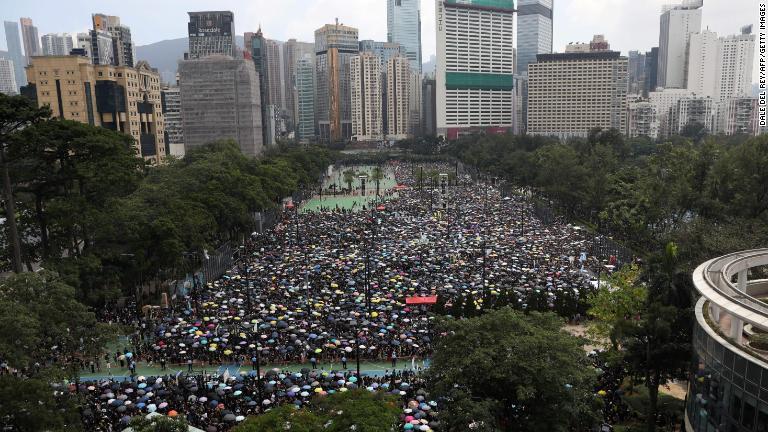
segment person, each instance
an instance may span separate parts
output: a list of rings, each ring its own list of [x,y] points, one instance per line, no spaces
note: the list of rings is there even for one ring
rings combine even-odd
[[[165,356],[164,356],[160,358],[160,360],[161,370],[164,371],[166,370],[166,361],[167,361]]]
[[[393,369],[396,368],[397,364],[397,355],[395,351],[392,351],[391,358],[392,367]]]
[[[346,370],[347,368],[347,360],[346,356],[343,356],[341,359],[343,369]]]
[[[311,366],[312,364],[312,369],[317,369],[317,360],[314,356],[310,358]]]
[[[191,357],[187,359],[188,372],[193,372],[193,361]]]

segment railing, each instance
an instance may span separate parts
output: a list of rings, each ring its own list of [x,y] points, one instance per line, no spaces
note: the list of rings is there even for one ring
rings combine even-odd
[[[702,295],[718,306],[731,313],[737,312],[738,317],[753,324],[765,325],[768,320],[768,305],[737,288],[731,281],[734,275],[754,267],[768,265],[768,249],[757,249],[733,253],[713,259],[700,265],[694,272],[694,280],[696,288]],[[742,311],[738,311],[738,306],[760,316],[756,317]]]

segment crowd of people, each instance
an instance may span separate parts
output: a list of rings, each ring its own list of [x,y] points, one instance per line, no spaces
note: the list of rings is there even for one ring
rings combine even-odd
[[[186,365],[190,370],[231,363],[251,370],[256,362],[273,365],[312,364],[299,375],[268,371],[260,402],[253,372],[232,377],[180,376],[91,383],[86,389],[91,403],[85,414],[94,423],[94,430],[111,430],[131,415],[150,412],[179,413],[204,430],[222,430],[261,407],[287,403],[306,404],[314,393],[330,393],[354,386],[399,391],[406,410],[430,405],[423,394],[416,394],[412,372],[389,373],[381,378],[351,375],[350,368],[328,373],[317,370],[316,365],[330,362],[346,366],[359,356],[367,360],[416,365],[432,353],[434,313],[467,316],[505,305],[528,310],[553,311],[570,320],[585,315],[587,294],[594,288],[590,268],[596,263],[587,257],[588,241],[583,231],[560,220],[546,226],[539,221],[527,201],[519,195],[504,196],[490,181],[472,182],[468,176],[418,181],[412,165],[392,163],[384,170],[398,182],[398,187],[382,192],[380,199],[352,211],[336,209],[301,213],[296,206],[285,211],[284,219],[273,229],[253,236],[244,246],[244,258],[220,279],[194,286],[180,303],[149,318],[132,320],[137,330],[125,366],[140,361],[158,365]],[[418,430],[437,430],[430,409],[406,422]],[[408,305],[407,298],[437,296],[436,305]],[[435,164],[424,169],[445,173],[454,171],[454,166]],[[109,318],[124,321],[127,316],[114,315]]]

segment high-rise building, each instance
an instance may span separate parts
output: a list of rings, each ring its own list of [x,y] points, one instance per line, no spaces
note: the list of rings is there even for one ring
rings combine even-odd
[[[646,80],[646,64],[647,62],[645,54],[638,51],[629,51],[628,56],[629,88],[628,94],[633,95],[642,95],[644,92]]]
[[[436,0],[437,59],[436,75],[437,89],[437,122],[438,134],[453,140],[462,134],[480,130],[492,133],[506,133],[514,124],[513,88],[514,84],[513,76],[514,0]]]
[[[266,42],[260,27],[255,33],[247,31],[244,35],[244,44],[246,52],[249,53],[259,79],[259,87],[262,127],[262,141],[264,145],[270,145],[274,143],[275,132],[269,128],[271,123],[268,112],[270,104],[269,97],[269,68],[267,63]]]
[[[295,72],[296,104],[296,133],[298,141],[306,143],[315,138],[315,88],[314,73],[315,69],[314,62],[315,55],[313,51],[312,53],[303,53],[301,57],[297,59]]]
[[[217,140],[232,139],[237,142],[243,154],[250,156],[259,156],[263,150],[262,121],[259,87],[259,78],[253,62],[246,59],[237,59],[221,55],[209,55],[195,60],[184,60],[179,62],[181,105],[185,152]]]
[[[526,70],[526,73],[514,76],[513,85],[513,104],[514,112],[512,132],[517,135],[526,133],[527,128],[528,90],[528,74]]]
[[[412,136],[422,136],[421,125],[422,95],[422,90],[421,73],[414,70],[410,70],[409,79],[409,96],[408,100],[409,104],[409,134]]]
[[[665,6],[660,17],[660,29],[658,67],[658,86],[666,88],[685,88],[685,82],[687,74],[687,49],[691,33],[700,33],[701,27],[703,0],[685,0],[681,5]]]
[[[388,61],[386,77],[387,81],[387,109],[388,113],[387,136],[388,140],[401,140],[409,137],[410,117],[410,81],[411,77],[410,62],[408,58],[404,56],[394,56]]]
[[[719,70],[715,96],[717,101],[724,101],[730,98],[748,96],[751,92],[756,37],[752,32],[752,25],[742,27],[740,34],[720,38],[718,66]]]
[[[9,57],[14,67],[15,81],[17,86],[22,86],[27,83],[24,68],[27,63],[23,55],[18,23],[11,21],[4,21],[4,27]]]
[[[425,77],[422,82],[422,110],[421,114],[422,118],[422,125],[421,129],[424,136],[435,136],[437,131],[436,124],[436,84],[434,78]]]
[[[554,135],[561,138],[578,137],[586,137],[590,129],[595,127],[616,129],[625,132],[626,123],[628,76],[628,59],[613,51],[596,51],[558,54],[542,54],[537,56],[537,62],[529,64],[528,83],[528,113],[527,130],[528,134],[543,135]]]
[[[356,28],[337,23],[328,24],[315,31],[315,48],[316,96],[315,103],[318,138],[324,142],[335,142],[351,138],[352,132],[350,80],[350,59],[359,53],[358,32]]]
[[[648,100],[640,98],[635,98],[629,101],[627,114],[626,129],[625,133],[627,137],[632,138],[643,136],[655,139],[658,137],[658,123],[656,119],[655,105]]]
[[[9,59],[0,59],[0,93],[8,95],[14,95],[18,94],[19,86],[17,86],[15,78],[15,73],[13,61]]]
[[[369,52],[375,54],[379,59],[382,65],[386,65],[391,57],[399,55],[406,55],[406,51],[404,47],[398,43],[390,42],[383,42],[371,40],[361,40],[359,43],[359,52]]]
[[[378,141],[382,139],[382,117],[381,64],[378,56],[369,52],[364,52],[350,58],[350,76],[353,140],[362,141]]]
[[[388,42],[400,44],[404,48],[406,57],[410,60],[411,70],[421,73],[422,65],[421,30],[420,7],[421,0],[387,0],[387,22]]]
[[[92,63],[96,65],[115,65],[116,60],[113,42],[113,39],[109,32],[100,30],[91,30],[90,33],[91,44],[90,49]]]
[[[758,99],[754,97],[745,96],[741,97],[732,98],[722,102],[718,106],[716,132],[728,135],[758,135],[759,129],[758,112]]]
[[[38,36],[38,30],[36,26],[34,26],[31,18],[20,18],[21,29],[25,54],[27,61],[26,65],[31,61],[31,57],[34,56],[41,55],[40,42]]]
[[[181,157],[185,156],[183,127],[181,113],[181,95],[179,86],[163,86],[161,95],[162,110],[165,122],[165,132],[166,154],[172,156]]]
[[[688,65],[686,83],[685,88],[698,95],[706,97],[715,97],[715,82],[717,78],[719,50],[719,43],[717,34],[708,30],[705,30],[699,33],[694,33],[689,36],[688,57],[687,63]]]
[[[111,38],[113,59],[112,64],[120,66],[133,66],[135,61],[135,48],[132,39],[131,32],[129,27],[121,24],[119,17],[102,14],[92,14],[93,25],[92,38],[98,38],[101,33],[107,33]]]
[[[59,55],[57,56],[69,55],[73,47],[72,37],[68,33],[58,34],[51,33],[41,36],[42,51],[42,55]]]
[[[520,74],[527,74],[527,65],[536,61],[536,55],[551,53],[553,48],[553,0],[518,0],[517,5],[518,16],[517,27],[517,67],[516,72]]]
[[[265,38],[263,52],[266,63],[267,70],[266,75],[267,79],[268,103],[275,106],[281,110],[285,108],[284,89],[282,49],[282,42]]]
[[[298,110],[297,103],[296,70],[298,61],[304,57],[304,53],[314,56],[314,43],[300,42],[295,39],[290,39],[283,44],[283,54],[285,82],[284,91],[285,105],[285,112],[287,116],[290,130],[296,131],[297,127]]]
[[[643,97],[647,98],[649,93],[656,90],[657,86],[658,66],[658,47],[654,47],[649,51],[645,53],[646,64],[645,69],[645,84],[643,93]]]
[[[702,125],[709,133],[714,132],[715,120],[715,105],[712,98],[693,95],[682,97],[678,102],[678,107],[673,113],[674,117],[673,124],[676,128],[676,134],[682,133],[687,126],[694,124]]]
[[[166,154],[159,73],[145,62],[139,62],[136,67],[105,65],[93,65],[87,57],[74,55],[62,56],[35,56],[27,70],[30,91],[34,92],[39,106],[49,105],[54,117],[90,124],[129,134],[134,138],[136,153],[153,163],[161,163]]]
[[[690,36],[688,63],[687,88],[699,96],[713,98],[717,102],[722,102],[731,98],[748,96],[751,91],[753,64],[755,44],[755,37],[751,32],[751,26],[742,27],[742,34],[718,38],[716,33],[706,30]]]
[[[680,99],[693,95],[688,89],[666,89],[658,87],[657,90],[649,93],[649,97],[650,101],[654,107],[655,115],[655,123],[654,127],[658,132],[657,138],[664,139],[678,133],[678,127],[674,120],[678,117],[677,112]]]
[[[189,46],[188,59],[197,59],[216,54],[230,56],[234,58],[236,54],[234,19],[234,14],[230,11],[203,11],[199,12],[188,12],[189,18],[188,28]]]

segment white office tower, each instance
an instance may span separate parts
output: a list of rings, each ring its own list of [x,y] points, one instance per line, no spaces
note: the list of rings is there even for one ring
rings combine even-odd
[[[66,33],[61,34],[49,33],[51,34],[46,34],[41,37],[42,49],[43,56],[58,56],[69,55],[71,50],[73,49],[73,42],[71,36]]]
[[[163,87],[161,94],[161,100],[162,110],[165,122],[165,142],[168,147],[166,154],[179,158],[185,156],[183,125],[181,110],[181,95],[179,87]]]
[[[625,133],[629,138],[642,137],[646,137],[654,139],[658,138],[658,124],[656,120],[656,110],[654,104],[647,100],[641,98],[637,98],[629,101],[627,115],[627,129]]]
[[[658,132],[658,138],[666,138],[677,133],[677,127],[674,123],[677,116],[678,103],[681,99],[693,95],[688,89],[669,89],[657,88],[657,91],[649,93],[649,98],[655,109],[655,127]]]
[[[480,132],[491,133],[506,133],[513,126],[515,111],[513,104],[514,0],[436,0],[437,62],[436,68],[437,106],[437,134],[452,140],[464,134]]]
[[[379,57],[372,53],[364,52],[350,58],[350,79],[352,114],[352,139],[359,141],[377,141],[382,139],[382,113],[381,66]]]
[[[91,45],[92,41],[90,33],[77,33],[76,40],[76,48],[83,49],[87,58],[92,59],[92,52]]]
[[[517,23],[517,66],[516,73],[521,74],[527,74],[527,65],[536,61],[536,55],[551,53],[553,48],[553,0],[518,0],[517,5],[518,18]]]
[[[403,56],[396,56],[391,58],[387,63],[387,112],[388,122],[387,139],[392,140],[399,140],[408,138],[409,134],[410,108],[410,100],[409,93],[411,88],[410,83],[410,79],[411,73],[409,65],[409,60]]]
[[[421,74],[422,62],[421,33],[420,6],[422,0],[387,0],[387,22],[388,42],[393,43],[398,43],[404,48],[406,57],[409,59],[411,69]]]
[[[15,78],[15,70],[13,61],[9,59],[0,59],[0,93],[8,95],[14,95],[18,94],[18,87]]]
[[[658,86],[666,88],[684,88],[687,72],[687,51],[690,35],[701,31],[702,12],[703,0],[688,0],[679,5],[667,6],[663,8],[660,20],[659,54],[658,61]]]

